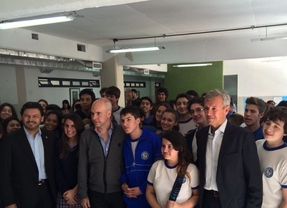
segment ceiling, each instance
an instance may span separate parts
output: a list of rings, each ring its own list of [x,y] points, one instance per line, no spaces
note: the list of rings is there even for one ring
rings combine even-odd
[[[37,26],[26,28],[33,31],[96,45],[107,48],[113,47],[113,43],[112,39],[117,38],[117,39],[161,36],[161,38],[141,39],[126,41],[120,41],[115,44],[118,46],[130,46],[135,45],[160,43],[162,45],[167,42],[185,41],[189,39],[196,40],[225,39],[243,37],[257,40],[256,39],[267,37],[278,37],[287,36],[287,26],[255,28],[258,26],[281,24],[287,24],[287,0],[220,0],[216,1],[204,0],[161,0],[139,1],[117,0],[92,0],[88,1],[70,0],[55,1],[57,0],[43,1],[28,0],[24,3],[14,0],[8,1],[0,0],[0,21],[11,19],[24,18],[42,15],[47,15],[70,11],[76,11],[79,16],[71,22],[61,23],[42,26]],[[233,29],[240,28],[250,28],[255,25],[254,29],[239,30],[227,32],[220,32],[183,36],[167,37],[170,35],[186,33],[192,33]],[[164,34],[168,36],[163,39]]]

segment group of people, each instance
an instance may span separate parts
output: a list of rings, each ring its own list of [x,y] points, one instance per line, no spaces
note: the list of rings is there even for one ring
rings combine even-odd
[[[131,208],[138,207],[166,208],[189,207],[215,208],[256,207],[287,207],[287,193],[286,145],[283,139],[287,133],[287,107],[269,106],[262,100],[255,97],[247,98],[243,122],[234,122],[237,115],[227,92],[220,89],[211,90],[202,97],[192,90],[179,94],[174,101],[167,102],[168,92],[166,88],[159,88],[157,92],[157,102],[153,103],[151,97],[138,98],[135,88],[126,93],[127,103],[126,107],[119,107],[118,102],[121,92],[117,87],[111,86],[100,91],[102,98],[96,99],[95,94],[89,89],[81,90],[78,101],[71,108],[68,103],[62,109],[41,100],[37,102],[28,102],[23,105],[20,113],[22,118],[19,127],[9,132],[5,132],[0,144],[0,198],[2,206],[10,208],[69,207]],[[17,116],[14,107],[2,104],[0,108],[2,125],[11,117]],[[8,111],[9,116],[5,116]]]

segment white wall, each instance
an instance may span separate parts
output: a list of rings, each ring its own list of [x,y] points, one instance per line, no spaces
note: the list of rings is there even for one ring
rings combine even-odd
[[[70,40],[36,32],[39,36],[39,40],[33,40],[31,35],[33,32],[28,30],[22,29],[15,29],[11,30],[1,30],[0,35],[0,48],[18,50],[29,52],[40,53],[50,55],[79,59],[83,60],[98,61],[103,62],[103,53],[102,48],[95,45],[81,43],[81,42]],[[82,52],[77,50],[77,43],[86,45],[86,52]]]
[[[276,57],[272,58],[250,59],[223,61],[223,75],[238,75],[238,109],[239,113],[244,113],[244,98],[252,96],[259,97],[266,101],[278,97],[287,96],[286,86],[287,76],[287,59],[284,57]]]
[[[14,105],[18,104],[17,87],[16,77],[15,68],[14,66],[4,65],[0,65],[0,103],[8,102]]]

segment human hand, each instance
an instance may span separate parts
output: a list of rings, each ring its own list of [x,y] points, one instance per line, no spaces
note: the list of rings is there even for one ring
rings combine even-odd
[[[126,193],[125,191],[126,196],[129,198],[138,198],[136,197],[142,194],[142,193],[139,188],[140,187],[132,187],[134,188],[128,188]]]
[[[90,208],[90,206],[91,208],[90,203],[88,198],[85,198],[81,200],[81,206],[84,208]]]
[[[175,201],[173,201],[169,200],[167,203],[166,208],[182,208],[181,204],[180,204]]]

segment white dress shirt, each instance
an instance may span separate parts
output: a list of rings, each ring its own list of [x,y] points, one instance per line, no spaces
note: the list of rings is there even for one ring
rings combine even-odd
[[[208,137],[206,149],[206,180],[205,184],[204,189],[218,191],[216,180],[218,163],[218,159],[221,146],[224,133],[227,124],[227,120],[225,120],[225,121],[212,135],[211,131],[211,127],[209,127]]]

